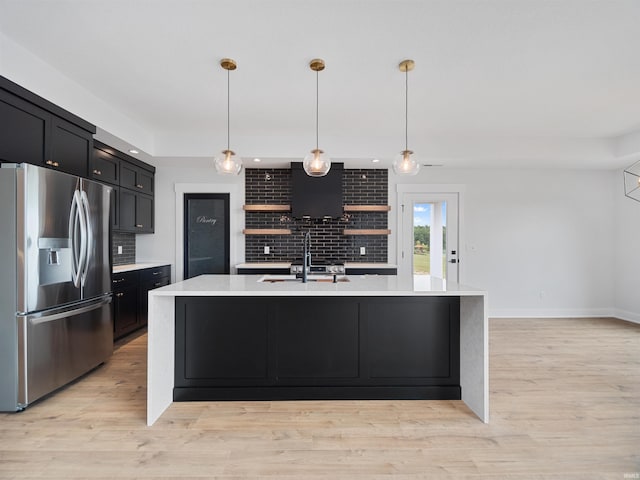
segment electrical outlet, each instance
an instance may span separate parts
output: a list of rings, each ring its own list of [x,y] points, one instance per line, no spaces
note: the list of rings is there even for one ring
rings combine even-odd
[[[270,253],[270,247],[268,246],[264,246],[264,254],[267,255]]]
[[[360,248],[360,255],[366,255],[366,247],[362,246]]]
[[[120,255],[123,253],[123,248],[122,246],[118,246],[117,249],[117,254]]]

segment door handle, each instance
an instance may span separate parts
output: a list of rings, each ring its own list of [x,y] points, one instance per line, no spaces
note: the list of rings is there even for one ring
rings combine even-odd
[[[448,263],[450,263],[454,264],[459,263],[457,259],[452,259],[448,261],[450,262]]]
[[[83,240],[85,248],[84,263],[81,278],[81,284],[84,286],[85,281],[89,271],[92,254],[92,249],[90,244],[93,240],[93,229],[90,211],[89,200],[86,191],[82,190],[81,193],[81,201],[82,211],[85,217],[86,228],[85,232],[85,236]]]
[[[72,279],[73,283],[76,288],[80,286],[81,262],[81,258],[83,254],[81,245],[76,244],[78,239],[82,245],[82,232],[85,228],[83,224],[84,218],[79,214],[80,204],[80,195],[77,189],[74,192],[69,215],[69,236],[71,248],[72,264]]]
[[[32,325],[40,324],[68,317],[71,315],[77,315],[95,310],[101,308],[105,305],[109,304],[112,300],[110,296],[109,297],[105,297],[98,301],[81,307],[65,307],[49,311],[41,312],[20,316]]]

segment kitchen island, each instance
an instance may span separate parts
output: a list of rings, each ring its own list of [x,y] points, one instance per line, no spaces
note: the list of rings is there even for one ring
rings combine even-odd
[[[488,422],[488,339],[486,292],[433,278],[415,290],[412,281],[404,282],[397,276],[346,276],[333,283],[330,277],[304,283],[282,276],[238,275],[205,275],[150,291],[149,302],[147,422],[151,426],[174,400],[360,398],[462,399],[481,420]]]

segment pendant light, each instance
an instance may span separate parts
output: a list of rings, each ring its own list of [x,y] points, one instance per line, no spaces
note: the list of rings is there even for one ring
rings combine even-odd
[[[234,70],[238,67],[234,60],[227,58],[223,58],[220,62],[221,67],[227,71],[227,148],[221,152],[223,156],[216,156],[214,160],[216,171],[221,174],[238,175],[242,168],[241,160],[234,152],[230,150],[230,93],[230,71]]]
[[[640,202],[640,160],[624,170],[624,179],[625,195],[632,199]]]
[[[399,64],[399,70],[405,73],[405,149],[396,156],[392,166],[395,173],[399,175],[410,176],[416,175],[420,169],[420,164],[410,156],[414,153],[408,149],[408,72],[414,69],[415,63],[413,60],[406,59]]]
[[[304,171],[310,176],[317,177],[325,176],[329,172],[331,165],[331,160],[318,146],[318,113],[319,109],[318,92],[318,72],[324,70],[325,66],[324,60],[320,59],[313,59],[309,65],[311,70],[316,72],[316,148],[306,155],[303,162]]]

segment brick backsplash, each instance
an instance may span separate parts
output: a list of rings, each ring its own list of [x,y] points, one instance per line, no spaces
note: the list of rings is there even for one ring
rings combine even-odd
[[[136,237],[134,233],[124,233],[114,232],[112,236],[112,251],[113,265],[118,265],[131,264],[135,263]],[[118,255],[118,246],[122,246],[123,252],[122,254]]]
[[[292,235],[246,235],[245,240],[245,257],[247,262],[268,262],[291,261],[302,257],[302,241],[304,233],[311,231],[311,253],[314,260],[357,262],[388,262],[388,235],[343,235],[343,229],[388,229],[388,212],[350,212],[337,219],[314,219],[308,220],[291,218],[290,213],[268,212],[245,212],[245,228],[287,228],[292,230]],[[291,204],[291,169],[245,169],[245,200],[247,204]],[[345,205],[388,205],[388,171],[384,169],[345,169],[343,175],[343,199]],[[269,255],[264,255],[264,246],[269,246],[270,251]],[[365,247],[366,255],[360,255],[360,247]]]

